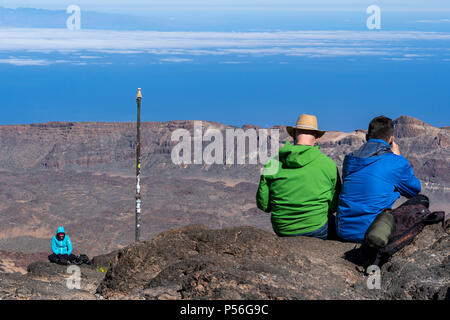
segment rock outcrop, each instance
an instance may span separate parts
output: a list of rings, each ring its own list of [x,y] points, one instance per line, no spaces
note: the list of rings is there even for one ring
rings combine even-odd
[[[238,227],[213,230],[201,225],[191,225],[182,228],[170,230],[160,234],[152,240],[135,243],[117,251],[94,257],[91,265],[80,265],[80,287],[70,287],[67,280],[75,274],[66,266],[55,265],[44,260],[30,263],[25,274],[0,272],[0,300],[7,299],[30,300],[41,299],[50,300],[137,299],[163,300],[184,299],[222,299],[231,300],[264,299],[293,300],[302,299],[379,299],[450,300],[450,235],[444,232],[439,225],[427,226],[414,242],[397,253],[381,269],[379,289],[369,289],[367,276],[357,262],[359,245],[307,237],[279,238],[275,234],[252,227]]]
[[[96,288],[103,278],[105,273],[95,267],[84,265],[80,266],[80,288],[73,287],[73,283],[69,278],[74,275],[74,270],[68,269],[68,267],[54,264],[47,261],[37,261],[32,263],[28,266],[26,274],[14,273],[0,273],[0,300],[94,300],[99,298],[95,294]]]
[[[272,233],[249,227],[241,227],[213,230],[200,225],[194,225],[162,233],[152,240],[133,244],[119,251],[97,291],[103,298],[117,299],[121,298],[144,299],[441,299],[450,299],[450,237],[438,225],[426,227],[413,243],[396,254],[381,270],[381,289],[368,289],[367,278],[351,257],[355,257],[359,245],[304,237],[280,238]]]

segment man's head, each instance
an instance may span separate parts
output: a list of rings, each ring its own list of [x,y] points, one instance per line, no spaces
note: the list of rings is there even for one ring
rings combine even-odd
[[[319,130],[318,125],[317,119],[315,115],[302,114],[298,119],[295,126],[287,126],[286,129],[288,133],[294,140],[294,144],[299,145],[309,145],[314,146],[317,142],[321,136],[325,135],[325,131]]]
[[[316,131],[308,130],[296,129],[294,133],[294,141],[295,145],[307,145],[314,146],[318,141],[321,135]]]
[[[373,139],[380,139],[390,144],[394,141],[394,127],[392,119],[388,118],[384,116],[378,116],[371,121],[368,128],[368,132],[366,136],[366,140]]]

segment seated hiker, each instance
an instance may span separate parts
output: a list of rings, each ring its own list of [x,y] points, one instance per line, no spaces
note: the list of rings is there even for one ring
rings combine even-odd
[[[394,128],[392,120],[383,116],[375,117],[370,123],[366,137],[367,142],[360,148],[345,157],[343,167],[343,184],[336,216],[336,228],[337,234],[341,239],[351,242],[363,243],[366,232],[378,215],[391,209],[394,203],[401,195],[410,198],[417,197],[418,202],[425,200],[424,196],[418,196],[421,189],[420,181],[416,178],[408,161],[402,156],[394,138]]]
[[[340,185],[340,179],[336,165],[331,159],[324,155],[316,145],[319,139],[325,132],[318,129],[316,116],[303,114],[298,119],[296,126],[287,128],[288,133],[294,140],[294,145],[288,142],[279,151],[278,159],[272,157],[266,165],[261,176],[256,198],[258,208],[271,214],[271,221],[274,232],[280,236],[306,236],[327,239],[328,233],[328,215],[336,211]],[[331,220],[332,226],[331,232],[334,230],[334,216]]]
[[[61,225],[57,230],[57,234],[52,237],[51,245],[53,253],[49,256],[49,260],[54,263],[66,265],[70,263],[71,260],[75,259],[75,257],[72,253],[72,244],[70,239],[68,235],[67,236],[64,229]]]

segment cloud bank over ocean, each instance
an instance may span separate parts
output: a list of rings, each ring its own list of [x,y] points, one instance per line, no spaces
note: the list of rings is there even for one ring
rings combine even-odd
[[[10,57],[1,56],[0,63],[8,63],[16,65],[42,65],[65,62],[65,60],[49,61],[41,57],[34,62],[26,59],[18,59],[11,53],[16,52],[27,53],[76,55],[86,63],[102,63],[107,54],[141,54],[156,55],[161,62],[189,63],[202,56],[223,56],[238,55],[242,57],[280,56],[313,58],[344,57],[351,58],[369,56],[397,59],[429,59],[433,58],[448,59],[450,55],[450,33],[438,32],[405,31],[311,31],[257,32],[184,32],[131,31],[89,30],[70,31],[66,29],[53,29],[1,28],[0,33],[0,55],[9,53]],[[86,59],[86,52],[94,53],[95,59]]]

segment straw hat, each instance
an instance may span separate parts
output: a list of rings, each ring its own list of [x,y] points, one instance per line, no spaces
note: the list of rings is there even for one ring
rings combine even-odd
[[[318,133],[318,137],[322,137],[325,132],[318,129],[317,119],[316,116],[312,115],[302,114],[298,119],[296,125],[294,126],[288,126],[286,129],[288,133],[291,137],[295,138],[295,130],[297,129],[314,131]]]

